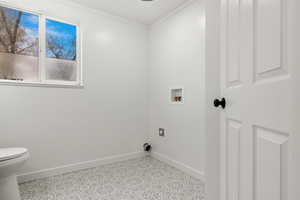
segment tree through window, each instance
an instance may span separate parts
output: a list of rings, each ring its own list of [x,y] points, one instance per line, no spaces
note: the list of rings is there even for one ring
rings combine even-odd
[[[0,78],[7,80],[38,80],[38,65],[39,43],[39,17],[36,15],[21,11],[8,8],[0,7]]]

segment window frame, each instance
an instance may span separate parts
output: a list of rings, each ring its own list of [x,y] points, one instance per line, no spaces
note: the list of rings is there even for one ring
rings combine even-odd
[[[39,76],[37,81],[15,80],[10,80],[0,79],[0,85],[38,86],[39,87],[83,87],[83,80],[82,57],[82,35],[80,27],[80,23],[75,23],[70,20],[67,20],[52,16],[41,11],[32,10],[32,9],[21,8],[18,6],[4,3],[0,2],[0,6],[11,9],[18,10],[31,14],[35,15],[39,17],[39,47],[38,64]],[[46,80],[46,57],[47,59],[46,52],[46,19],[52,20],[74,26],[76,27],[76,81],[51,80]]]

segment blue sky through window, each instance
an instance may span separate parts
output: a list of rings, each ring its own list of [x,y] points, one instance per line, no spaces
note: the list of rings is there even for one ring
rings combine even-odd
[[[21,20],[21,21],[20,25],[26,29],[27,33],[28,34],[32,36],[37,38],[39,34],[39,17],[36,15],[35,15],[28,13],[23,13]]]
[[[54,20],[46,19],[46,56],[50,58],[62,59],[71,60],[76,60],[76,39],[77,35],[76,31],[76,26],[60,22]],[[26,12],[22,12],[20,24],[20,28],[24,30],[26,34],[23,37],[24,41],[28,42],[28,40],[33,41],[37,40],[39,37],[39,16],[37,15]],[[0,6],[0,9],[3,10],[8,21],[15,23],[18,15],[21,11],[14,9],[6,8]],[[19,41],[20,49],[25,45],[20,39]]]
[[[60,59],[75,60],[76,58],[76,26],[60,22],[53,20],[47,19],[46,22],[46,29],[47,51],[47,57]]]

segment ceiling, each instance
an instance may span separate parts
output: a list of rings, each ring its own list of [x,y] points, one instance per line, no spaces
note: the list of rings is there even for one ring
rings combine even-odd
[[[151,1],[133,0],[70,0],[72,1],[88,7],[99,9],[116,15],[141,22],[145,24],[150,24],[154,22],[159,18],[165,15],[169,12],[175,9],[181,5],[190,0],[155,0]]]

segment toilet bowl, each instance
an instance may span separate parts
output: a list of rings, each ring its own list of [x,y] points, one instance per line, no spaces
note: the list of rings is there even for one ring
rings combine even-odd
[[[27,149],[23,148],[0,148],[0,200],[21,200],[20,197],[17,181],[16,174],[19,169],[25,162],[29,157],[29,154]]]

